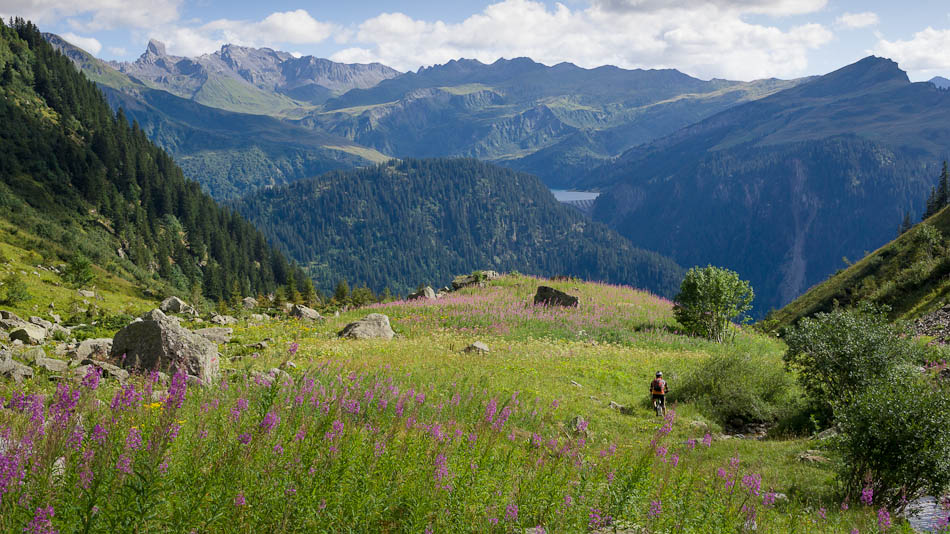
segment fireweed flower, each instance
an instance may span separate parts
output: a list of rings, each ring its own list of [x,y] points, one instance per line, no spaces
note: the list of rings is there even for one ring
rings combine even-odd
[[[134,427],[130,429],[126,439],[126,448],[129,450],[134,451],[138,450],[142,448],[142,438],[140,430]]]
[[[50,506],[37,508],[33,519],[22,531],[28,534],[58,534],[58,530],[53,529],[51,520],[55,513],[52,506]]]
[[[288,352],[291,357],[295,355],[299,348],[299,344],[295,342],[294,342],[290,344],[288,348]]]
[[[181,407],[184,401],[187,389],[187,374],[182,370],[178,370],[173,376],[170,383],[165,404],[166,408],[170,405],[177,409]]]
[[[250,433],[243,433],[238,436],[238,440],[241,444],[246,445],[250,443],[252,438]]]
[[[96,442],[100,444],[100,445],[104,443],[106,438],[108,434],[108,430],[107,430],[98,423],[94,425],[91,434],[91,439]]]
[[[881,529],[885,530],[891,526],[891,520],[890,515],[886,508],[883,507],[879,509],[877,516],[878,516],[878,524]]]
[[[64,383],[60,383],[57,387],[57,391],[54,397],[54,401],[49,410],[55,422],[63,426],[73,414],[79,402],[80,394],[80,390],[74,390]]]
[[[749,474],[751,475],[744,476],[742,480],[742,484],[748,491],[750,495],[757,496],[760,494],[761,482],[761,475],[757,474]]]
[[[518,517],[518,513],[519,509],[517,504],[512,503],[507,505],[506,510],[506,521],[511,522],[516,521]]]
[[[246,505],[246,500],[242,490],[235,496],[234,501],[234,505],[237,507],[242,507]]]
[[[703,439],[702,444],[707,447],[710,447],[712,442],[712,436],[710,433],[706,433]]]
[[[130,457],[125,454],[121,454],[116,464],[116,469],[121,472],[127,474],[132,474],[132,461]]]
[[[269,433],[278,425],[280,421],[280,417],[272,410],[267,413],[261,422],[259,426],[261,430],[265,433]]]
[[[826,513],[826,509],[823,507],[819,509],[817,513],[820,519],[825,520],[827,517]]]
[[[132,409],[132,407],[141,404],[142,396],[141,392],[136,391],[134,384],[129,384],[116,393],[110,404],[110,407],[112,411]]]
[[[487,405],[485,411],[485,418],[486,422],[490,424],[494,422],[494,417],[497,412],[497,402],[493,397]]]
[[[763,498],[763,506],[770,506],[774,505],[776,498],[776,493],[771,490],[765,494]]]
[[[97,389],[99,385],[102,374],[102,370],[98,367],[91,365],[87,370],[81,382],[81,386],[91,391],[93,391]]]
[[[862,489],[862,495],[860,499],[863,504],[870,506],[873,502],[873,489],[869,486]]]

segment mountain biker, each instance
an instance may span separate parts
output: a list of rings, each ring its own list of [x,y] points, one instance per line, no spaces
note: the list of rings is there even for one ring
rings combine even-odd
[[[668,391],[668,384],[662,377],[662,372],[658,371],[656,374],[656,378],[650,383],[650,389],[654,405],[657,406],[665,411],[665,396]]]

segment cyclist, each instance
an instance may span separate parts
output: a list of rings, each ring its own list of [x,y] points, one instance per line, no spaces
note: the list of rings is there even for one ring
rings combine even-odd
[[[662,377],[662,372],[658,371],[656,374],[656,378],[650,383],[650,389],[653,401],[657,414],[662,414],[665,410],[665,396],[668,391],[668,384]]]

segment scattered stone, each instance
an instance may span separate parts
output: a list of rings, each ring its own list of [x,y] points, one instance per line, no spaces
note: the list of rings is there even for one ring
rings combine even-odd
[[[40,326],[48,330],[53,329],[53,323],[36,316],[30,316],[29,322],[35,325]]]
[[[703,433],[708,432],[709,428],[707,423],[698,420],[694,420],[690,422],[690,427],[698,431]]]
[[[95,338],[91,339],[87,339],[81,342],[76,350],[75,357],[81,360],[88,359],[103,360],[109,357],[113,344],[113,340],[109,338]]]
[[[40,357],[35,360],[35,366],[44,369],[49,372],[54,373],[63,373],[67,371],[68,367],[67,362],[62,360],[44,357]]]
[[[581,388],[583,387],[581,384],[571,379],[570,384],[573,386]]]
[[[86,298],[93,298],[97,295],[94,291],[84,290],[80,289],[79,291],[78,289],[78,294]]]
[[[259,303],[255,298],[251,297],[246,297],[242,299],[242,304],[245,309],[253,309],[258,307]]]
[[[480,341],[476,341],[464,349],[464,352],[469,353],[489,353],[490,351],[489,347],[484,343]]]
[[[14,353],[20,360],[30,364],[35,364],[39,359],[47,357],[45,351],[39,347],[31,347]]]
[[[9,353],[0,353],[0,376],[11,379],[18,384],[25,379],[34,377],[33,369],[28,366],[13,360]]]
[[[25,322],[12,312],[5,310],[0,310],[0,319],[5,320],[11,321],[15,321],[20,323]]]
[[[50,316],[52,319],[54,323],[59,324],[62,322],[61,316],[60,315],[51,313]]]
[[[470,286],[493,280],[498,278],[502,275],[495,271],[487,270],[489,271],[478,271],[474,273],[466,275],[460,275],[455,277],[452,283],[452,290],[458,290]],[[480,276],[476,276],[476,273],[480,273]]]
[[[534,304],[539,305],[554,306],[577,307],[579,303],[578,298],[548,286],[539,286],[534,299]]]
[[[805,463],[826,463],[830,461],[827,457],[822,456],[820,451],[814,450],[808,450],[799,454],[797,457],[798,460]]]
[[[159,308],[166,313],[178,313],[194,315],[196,314],[196,310],[178,297],[172,296],[162,301]]]
[[[255,381],[264,385],[269,386],[276,380],[282,381],[287,380],[292,380],[291,376],[286,372],[278,368],[272,368],[265,373],[259,372],[253,372],[252,377]]]
[[[246,346],[249,348],[255,349],[262,350],[266,349],[268,346],[268,344],[266,340],[262,340],[260,341]]]
[[[831,427],[824,430],[815,435],[812,439],[820,440],[824,440],[838,435],[839,431],[837,427]]]
[[[201,336],[187,330],[168,318],[161,310],[155,309],[143,316],[141,321],[129,325],[117,333],[114,339],[111,354],[113,358],[119,359],[123,368],[146,371],[155,370],[170,372],[180,369],[199,378],[206,383],[210,383],[219,375],[219,355],[217,345]]]
[[[233,332],[233,328],[221,327],[209,327],[195,330],[192,332],[208,340],[218,344],[222,344],[230,342]]]
[[[10,332],[10,339],[16,341],[20,341],[25,344],[37,345],[42,343],[45,339],[47,335],[47,330],[43,327],[24,322],[19,328]]]
[[[249,320],[254,323],[258,323],[258,324],[267,322],[270,318],[264,314],[250,314]]]
[[[610,400],[609,407],[610,408],[617,411],[624,415],[633,415],[634,411],[632,407],[625,406]]]
[[[588,431],[588,422],[583,417],[578,415],[574,417],[569,421],[568,426],[569,430],[574,433],[578,434],[587,435]]]
[[[324,318],[317,311],[309,307],[297,304],[294,304],[289,311],[290,316],[307,320],[321,320]]]
[[[237,319],[232,316],[226,315],[215,315],[211,317],[211,322],[216,324],[223,325],[235,324],[238,322]]]
[[[394,336],[394,332],[391,327],[388,316],[377,313],[372,313],[360,320],[346,325],[338,334],[337,336],[352,339],[364,339],[377,338],[391,340]]]
[[[407,296],[407,300],[415,300],[419,299],[434,300],[437,298],[436,294],[432,287],[426,286],[423,288]]]
[[[296,364],[292,361],[289,360],[284,362],[280,365],[280,368],[285,370],[288,369],[295,369],[297,368]]]

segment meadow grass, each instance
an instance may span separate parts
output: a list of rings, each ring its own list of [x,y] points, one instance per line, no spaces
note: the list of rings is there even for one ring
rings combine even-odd
[[[672,384],[711,356],[727,350],[755,351],[765,360],[781,366],[782,345],[776,339],[742,331],[731,348],[677,334],[668,301],[627,288],[592,283],[543,281],[581,297],[580,309],[549,309],[528,304],[540,279],[511,275],[482,288],[465,289],[438,301],[395,302],[347,312],[318,323],[283,320],[237,325],[232,343],[222,345],[223,378],[205,388],[187,384],[183,377],[136,376],[123,388],[90,375],[81,380],[0,385],[0,467],[0,531],[59,532],[436,532],[705,532],[890,532],[906,530],[906,525],[880,526],[877,506],[852,503],[843,511],[832,490],[833,478],[828,466],[801,463],[796,455],[817,445],[804,439],[722,439],[717,424],[688,402],[675,407],[664,421],[654,416],[646,401],[649,379],[660,368]],[[335,332],[371,311],[388,314],[398,335],[393,341],[339,339]],[[462,352],[475,339],[490,345],[488,354]],[[247,346],[267,338],[264,350]],[[622,412],[610,406],[611,401],[632,409]],[[281,365],[289,374],[266,372]]]

